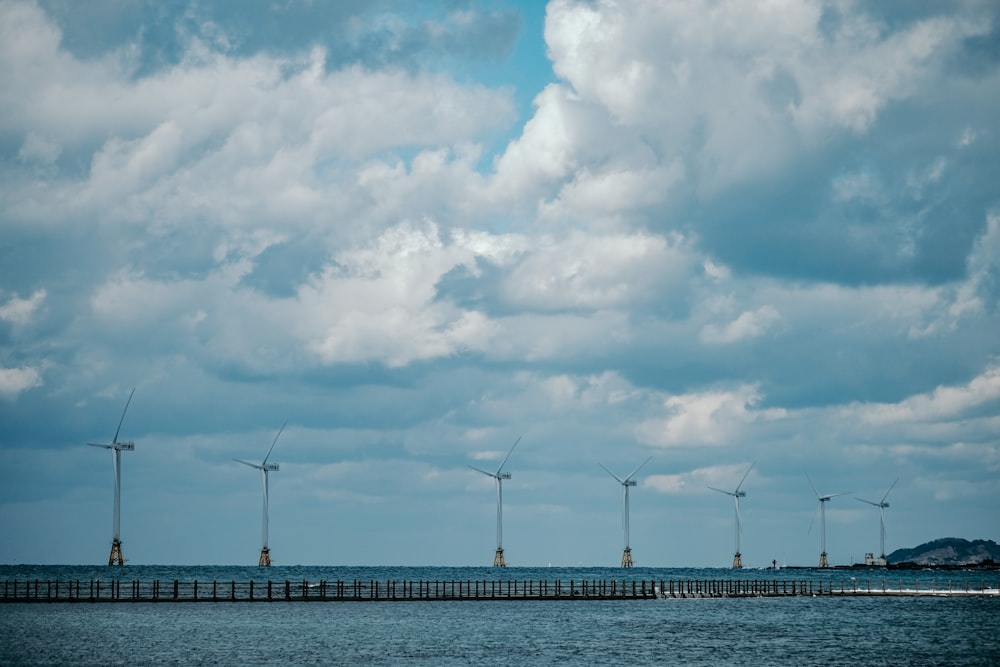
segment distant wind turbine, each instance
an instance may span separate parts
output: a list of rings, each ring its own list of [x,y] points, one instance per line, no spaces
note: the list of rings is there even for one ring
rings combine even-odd
[[[503,467],[522,438],[518,437],[508,453],[494,473],[469,465],[468,467],[494,479],[496,483],[497,497],[497,545],[493,565],[496,567],[505,567],[506,565],[502,543],[502,481],[505,479],[511,479],[511,474],[502,472]]]
[[[741,490],[743,484],[754,464],[752,463],[733,492],[710,486],[708,488],[733,497],[735,506],[735,553],[732,567],[740,570],[743,566],[741,556],[740,544],[741,526],[741,519],[739,507],[739,499],[746,496],[746,492]]]
[[[897,483],[899,478],[897,477],[878,503],[860,498],[855,498],[860,501],[874,506],[879,509],[880,519],[880,556],[884,564],[885,556],[885,540],[886,534],[884,518],[884,509],[890,506],[886,500],[889,494]]]
[[[821,495],[816,488],[811,479],[807,473],[807,477],[818,499],[821,518],[821,551],[819,563],[819,567],[824,568],[829,566],[826,549],[825,516],[825,504],[831,499],[838,496],[845,495],[850,492],[844,492]]]
[[[135,443],[131,441],[118,443],[118,437],[128,408],[134,394],[135,388],[133,388],[127,401],[113,439],[111,443],[106,444],[86,443],[91,446],[112,450],[115,481],[113,519],[113,538],[108,565],[124,565],[125,560],[122,551],[122,544],[120,538],[120,508],[121,486],[121,468],[120,455],[121,451],[134,451]]]
[[[652,455],[647,459],[624,478],[620,478],[603,465],[599,463],[599,465],[622,485],[623,489],[623,515],[624,547],[621,565],[622,568],[629,568],[633,567],[633,561],[630,546],[629,521],[629,488],[637,485],[636,481],[631,478],[652,459]]]
[[[278,463],[268,463],[268,459],[288,421],[286,421],[282,426],[262,462],[258,464],[235,458],[236,461],[261,471],[263,492],[262,539],[262,547],[259,560],[259,566],[271,566],[271,561],[269,553],[268,538],[269,508],[269,496],[268,473],[280,470]]]

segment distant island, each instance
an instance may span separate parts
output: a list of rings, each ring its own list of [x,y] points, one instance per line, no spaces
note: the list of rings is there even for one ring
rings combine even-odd
[[[992,540],[977,540],[971,541],[959,538],[942,538],[925,543],[913,548],[895,550],[885,558],[889,567],[901,569],[924,567],[941,568],[976,567],[993,568],[1000,567],[1000,546]]]

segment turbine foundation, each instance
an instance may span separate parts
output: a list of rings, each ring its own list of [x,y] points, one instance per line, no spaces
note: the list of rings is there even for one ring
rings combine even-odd
[[[493,565],[495,567],[506,567],[506,564],[504,556],[504,552],[502,548],[498,548],[495,553]]]
[[[829,567],[829,565],[826,552],[822,552],[820,555],[819,566],[821,568],[825,568]]]
[[[111,550],[110,552],[108,565],[112,566],[116,565],[121,566],[125,565],[120,540],[115,539],[112,544]]]
[[[742,569],[743,565],[740,552],[736,552],[734,556],[733,565],[732,563],[732,568],[737,569]]]
[[[259,561],[259,566],[271,566],[271,561],[269,553],[269,549],[265,547],[266,548],[262,548]]]
[[[630,548],[625,548],[623,552],[621,564],[621,568],[633,568],[633,562]]]

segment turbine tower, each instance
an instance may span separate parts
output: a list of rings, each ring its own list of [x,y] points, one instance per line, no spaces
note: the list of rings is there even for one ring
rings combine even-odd
[[[91,446],[112,450],[115,480],[113,522],[113,538],[108,565],[124,565],[125,560],[123,556],[120,535],[120,507],[121,485],[121,470],[120,455],[122,451],[134,451],[135,443],[131,441],[125,442],[118,442],[118,436],[135,389],[134,387],[127,401],[113,439],[110,444],[86,443]]]
[[[821,551],[819,563],[819,568],[824,568],[829,567],[827,556],[826,547],[825,518],[825,504],[831,499],[835,497],[848,494],[845,492],[821,495],[818,491],[810,478],[806,475],[818,499],[821,518]]]
[[[262,546],[258,566],[271,566],[268,543],[268,522],[269,518],[268,511],[269,504],[268,497],[268,472],[279,471],[279,465],[275,463],[268,463],[268,459],[288,421],[286,421],[282,426],[262,462],[258,464],[243,460],[234,458],[238,462],[261,471],[263,492],[262,537]]]
[[[502,480],[511,478],[511,474],[501,472],[504,466],[522,437],[518,437],[514,444],[495,472],[495,474],[470,465],[468,467],[492,478],[496,481],[497,497],[497,545],[495,553],[493,565],[496,567],[505,567],[506,565],[502,543]]]
[[[740,497],[746,497],[746,492],[741,490],[742,485],[748,475],[754,464],[752,463],[733,492],[709,486],[708,488],[733,497],[735,506],[735,553],[732,567],[739,570],[743,567],[740,548],[741,520],[739,506]]]
[[[862,502],[878,507],[880,516],[880,557],[884,565],[886,555],[885,552],[885,539],[886,533],[884,519],[884,509],[890,506],[886,500],[889,494],[898,481],[898,477],[892,484],[879,502],[875,502],[859,498],[855,498]]]
[[[618,477],[602,464],[598,464],[623,486],[623,515],[624,547],[621,564],[621,568],[629,568],[633,567],[633,563],[630,546],[629,535],[629,488],[637,485],[636,481],[631,478],[653,458],[650,456],[627,476],[623,479]]]

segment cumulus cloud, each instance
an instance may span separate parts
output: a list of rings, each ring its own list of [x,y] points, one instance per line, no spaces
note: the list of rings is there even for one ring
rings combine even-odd
[[[627,308],[649,301],[659,295],[684,288],[683,281],[690,270],[691,257],[684,239],[679,237],[671,239],[649,234],[605,235],[572,233],[568,238],[543,238],[523,259],[504,282],[503,292],[506,299],[517,306],[541,310]]]
[[[725,325],[705,325],[699,335],[701,341],[708,344],[730,344],[738,341],[763,335],[780,319],[780,315],[775,308],[766,305],[754,311],[748,311],[741,314],[734,320]]]
[[[0,394],[8,398],[15,397],[26,390],[41,386],[43,382],[40,371],[36,368],[31,367],[9,368],[0,367]]]
[[[644,128],[668,151],[694,147],[701,150],[697,166],[704,177],[722,183],[788,157],[797,134],[811,141],[832,130],[866,133],[889,102],[905,97],[942,66],[967,37],[984,34],[989,25],[962,17],[929,17],[892,32],[857,6],[825,9],[839,19],[832,33],[824,33],[824,7],[804,0],[777,5],[695,2],[584,3],[573,0],[558,0],[549,4],[546,37],[556,70],[585,102],[599,103],[617,122]]]
[[[756,422],[781,419],[787,416],[787,412],[780,408],[759,409],[754,406],[763,398],[756,386],[744,385],[734,389],[702,392],[666,397],[663,401],[664,416],[647,420],[635,427],[636,437],[641,441],[655,447],[714,445],[729,444],[743,433],[746,428]]]
[[[39,308],[46,299],[47,293],[46,289],[38,289],[29,298],[23,299],[15,295],[10,298],[7,302],[0,306],[0,319],[18,325],[24,325],[30,322]]]
[[[854,406],[851,410],[868,423],[879,425],[904,422],[908,423],[949,421],[964,418],[968,412],[986,404],[1000,402],[1000,366],[992,366],[963,386],[951,387],[937,387],[931,392],[910,397],[899,403],[893,404],[874,404],[862,406]]]
[[[310,343],[312,349],[327,363],[381,360],[391,366],[402,366],[416,360],[447,356],[469,350],[478,351],[486,347],[495,334],[495,327],[480,313],[460,309],[449,303],[435,301],[435,286],[442,276],[457,265],[471,262],[474,256],[466,247],[444,244],[434,224],[417,227],[410,224],[403,224],[386,232],[371,246],[341,253],[334,264],[299,291],[298,299],[308,312],[320,336]]]

